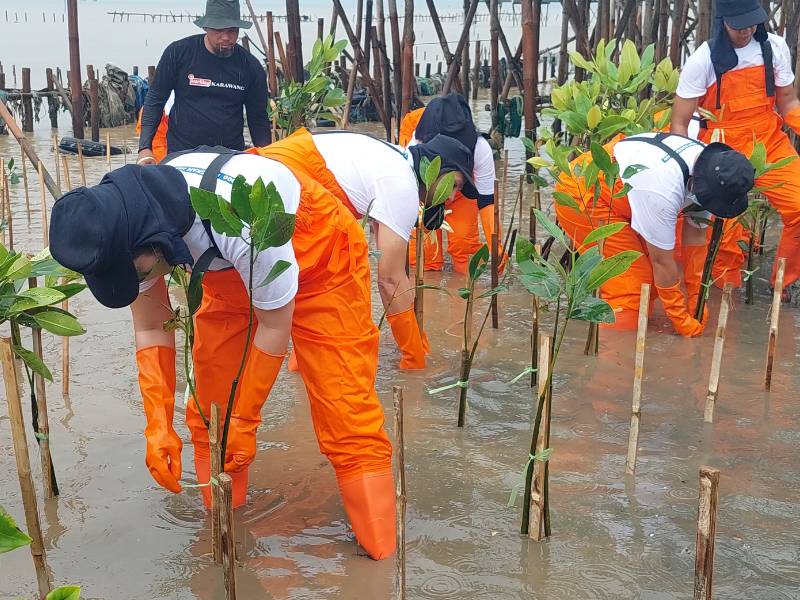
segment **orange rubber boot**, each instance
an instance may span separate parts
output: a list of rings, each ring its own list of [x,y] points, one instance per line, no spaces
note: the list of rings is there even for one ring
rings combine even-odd
[[[249,475],[249,470],[246,468],[237,472],[226,472],[232,478],[232,498],[233,508],[237,508],[246,504]],[[199,448],[195,447],[195,466],[198,483],[205,484],[210,481],[210,459],[207,448],[202,452],[198,452]],[[206,485],[200,488],[202,494],[203,502],[206,508],[211,508],[211,487]]]
[[[499,274],[503,274],[507,261],[507,257],[504,253],[502,246],[504,241],[501,236],[499,228],[495,229],[494,210],[494,205],[482,207],[479,211],[480,218],[487,244],[491,254],[491,237],[496,231],[498,238],[498,242],[500,258],[499,270]]]
[[[387,315],[387,319],[389,323],[396,342],[402,353],[400,368],[406,370],[418,370],[426,368],[425,348],[415,316],[413,306],[403,312]]]
[[[288,371],[293,372],[298,372],[299,368],[295,352],[290,352],[287,367]]]
[[[684,268],[684,279],[688,296],[687,301],[687,307],[690,312],[694,310],[697,304],[702,288],[702,276],[707,250],[707,246],[683,246],[682,251],[682,260]],[[704,306],[704,313],[701,321],[705,322],[708,315],[708,306],[706,302]]]
[[[338,479],[339,488],[347,515],[358,541],[373,560],[382,560],[392,555],[396,548],[396,522],[394,481],[391,471],[384,472],[362,473],[355,476]]]

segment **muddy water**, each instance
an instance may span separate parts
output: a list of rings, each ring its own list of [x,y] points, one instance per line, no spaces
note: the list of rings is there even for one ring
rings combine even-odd
[[[541,544],[519,537],[520,502],[508,509],[509,492],[518,483],[530,440],[533,400],[526,383],[507,384],[529,361],[530,297],[517,284],[501,297],[501,329],[486,329],[473,369],[467,427],[457,431],[455,391],[430,396],[428,390],[457,380],[463,301],[439,292],[426,291],[425,316],[433,353],[425,373],[398,372],[399,355],[387,327],[382,332],[377,388],[389,416],[393,384],[405,387],[408,490],[408,598],[577,599],[675,599],[691,597],[699,465],[709,464],[722,470],[714,584],[717,598],[786,600],[800,597],[800,516],[795,497],[800,489],[796,453],[800,437],[797,364],[797,312],[786,308],[782,316],[772,394],[761,391],[769,298],[766,280],[758,279],[756,305],[746,306],[739,292],[730,318],[715,425],[703,425],[702,414],[713,342],[711,326],[701,339],[685,340],[672,335],[666,318],[658,313],[651,322],[645,366],[641,447],[636,478],[624,477],[634,345],[633,333],[602,333],[599,357],[583,357],[586,326],[578,323],[568,333],[555,378],[551,474],[553,538]],[[62,492],[58,500],[40,503],[49,561],[55,583],[81,583],[86,598],[222,598],[221,577],[209,554],[209,522],[196,489],[174,496],[157,487],[144,467],[143,413],[136,381],[129,313],[103,309],[86,293],[72,303],[89,333],[72,343],[71,397],[60,395],[60,342],[45,334],[46,355],[57,379],[48,389],[52,450]],[[251,503],[236,513],[241,598],[364,599],[393,598],[394,561],[372,562],[357,549],[346,521],[331,468],[318,452],[300,377],[283,372],[266,406],[257,459],[251,473]],[[20,550],[0,557],[0,597],[35,597],[35,579],[28,551]],[[0,411],[0,501],[20,523],[24,522],[4,402]],[[28,226],[20,184],[13,190],[17,246],[34,251],[41,246],[37,186],[32,182],[33,211]],[[180,407],[175,426],[184,440],[184,480],[194,481],[190,446]],[[426,275],[452,292],[462,285],[461,277],[448,273]],[[53,163],[46,129],[34,136],[47,165]],[[86,159],[90,183],[105,172],[105,159]],[[508,142],[514,160],[508,179],[520,172],[518,144]],[[113,142],[134,144],[131,130],[114,130]],[[30,442],[36,485],[39,490],[38,450]],[[0,154],[9,155],[10,141],[0,139]],[[710,313],[716,314],[720,297],[714,292]],[[381,303],[374,295],[376,322]]]

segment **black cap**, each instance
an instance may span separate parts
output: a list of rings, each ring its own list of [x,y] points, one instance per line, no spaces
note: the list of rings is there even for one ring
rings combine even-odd
[[[722,19],[725,24],[734,29],[744,29],[764,23],[768,20],[768,16],[762,5],[760,0],[716,0],[715,7],[715,16]]]
[[[431,140],[439,133],[456,139],[473,152],[478,138],[478,133],[473,120],[471,110],[466,100],[461,94],[451,93],[446,96],[439,96],[432,99],[425,108],[414,133],[415,138],[420,142],[425,143]]]
[[[473,180],[474,160],[474,153],[456,139],[439,133],[429,141],[423,144],[419,144],[415,147],[431,160],[437,156],[441,156],[441,166],[440,170],[442,174],[454,171],[460,172],[464,177],[464,183],[460,192],[468,198],[477,199],[478,193]]]
[[[138,297],[139,282],[133,260],[135,252],[150,245],[158,245],[169,265],[192,264],[193,259],[182,237],[194,223],[195,213],[191,206],[186,182],[180,172],[170,166],[143,166],[129,165],[111,172],[96,186],[78,188],[62,196],[53,206],[50,223],[50,250],[53,257],[60,264],[83,275],[89,288],[97,300],[107,307],[117,308],[129,305]]]
[[[718,217],[727,218],[736,217],[746,210],[748,203],[747,193],[751,190],[754,184],[754,169],[747,157],[723,143],[712,143],[705,147],[696,160],[693,170],[693,191],[701,207]]]

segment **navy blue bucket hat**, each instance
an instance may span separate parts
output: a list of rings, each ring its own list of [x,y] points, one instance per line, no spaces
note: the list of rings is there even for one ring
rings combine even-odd
[[[175,168],[163,165],[152,166],[129,165],[111,172],[96,186],[78,188],[64,195],[54,204],[50,222],[50,250],[53,257],[60,264],[83,275],[89,288],[100,303],[112,309],[131,305],[138,295],[139,283],[133,261],[136,251],[157,244],[169,265],[192,265],[193,258],[182,236],[188,231],[195,219],[185,179]]]

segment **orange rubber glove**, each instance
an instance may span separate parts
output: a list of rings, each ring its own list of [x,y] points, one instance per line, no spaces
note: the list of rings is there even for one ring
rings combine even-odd
[[[415,316],[413,306],[402,312],[386,316],[396,342],[402,353],[400,368],[406,370],[418,370],[426,368],[425,347]]]
[[[480,218],[487,244],[491,254],[491,237],[495,232],[494,205],[482,207],[479,211]],[[496,232],[498,237],[498,241],[500,256],[500,262],[498,272],[502,276],[507,262],[507,256],[503,250],[502,245],[504,240],[501,237],[501,233],[498,227]]]
[[[261,421],[261,410],[277,377],[285,356],[269,354],[252,345],[241,379],[237,402],[231,418],[224,470],[228,472],[239,472],[245,469],[253,462],[256,452],[256,433]]]
[[[690,312],[694,311],[702,288],[701,284],[703,269],[707,252],[707,246],[683,246],[681,250],[684,268],[684,279],[688,297],[687,300],[688,309]],[[702,320],[705,323],[708,313],[708,307],[706,303]]]
[[[784,117],[784,122],[794,131],[800,135],[800,104],[791,109]]]
[[[180,492],[181,462],[182,441],[173,429],[174,399],[176,380],[176,349],[163,346],[152,346],[137,350],[136,357],[139,374],[139,385],[142,396],[147,423],[145,430],[146,444],[146,464],[154,480],[161,486],[174,493]]]
[[[704,324],[691,317],[687,309],[686,300],[679,281],[673,286],[666,288],[656,286],[658,295],[661,300],[667,315],[670,319],[676,331],[681,335],[685,337],[693,337],[701,335],[704,329]]]

